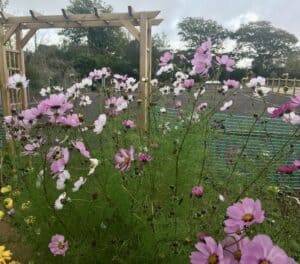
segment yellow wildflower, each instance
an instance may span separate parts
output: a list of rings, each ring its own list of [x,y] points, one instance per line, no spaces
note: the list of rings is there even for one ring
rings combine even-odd
[[[12,196],[15,197],[20,195],[22,193],[18,190],[16,190],[12,192]]]
[[[0,210],[0,221],[3,220],[3,219],[5,215],[5,213],[4,212]]]
[[[35,223],[36,219],[34,216],[29,216],[25,218],[24,219],[24,220],[27,225],[31,225]]]
[[[4,199],[4,204],[5,208],[9,210],[13,208],[13,200],[11,198],[8,198]]]
[[[5,246],[1,245],[3,246],[0,246],[0,263],[3,264],[1,263],[6,264],[7,262],[5,261],[10,261],[12,256],[12,254],[10,250],[6,250]]]
[[[0,191],[3,195],[4,194],[11,192],[12,188],[11,185],[6,185],[8,186],[1,187]]]
[[[32,202],[28,201],[21,204],[21,209],[24,210],[28,209],[30,207],[31,203]]]

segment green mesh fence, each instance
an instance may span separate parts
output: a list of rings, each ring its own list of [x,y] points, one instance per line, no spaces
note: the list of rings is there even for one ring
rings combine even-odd
[[[217,113],[212,117],[211,124],[214,132],[210,146],[211,159],[212,163],[217,164],[216,169],[221,173],[227,173],[231,171],[234,161],[240,159],[236,171],[246,174],[251,174],[263,170],[268,164],[267,175],[276,185],[296,189],[300,189],[300,175],[299,170],[290,175],[277,173],[277,168],[281,165],[289,165],[296,159],[300,159],[300,154],[299,133],[294,137],[297,127],[284,123],[281,119],[264,117],[257,119],[251,116],[229,115]],[[155,108],[151,118],[164,122],[174,123],[176,116],[176,109],[167,109],[166,113],[160,113],[159,108]]]

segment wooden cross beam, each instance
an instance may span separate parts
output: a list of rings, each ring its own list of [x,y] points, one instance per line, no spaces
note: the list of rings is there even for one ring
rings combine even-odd
[[[140,31],[136,28],[135,27],[130,21],[126,20],[122,20],[122,22],[124,26],[136,39],[137,40],[139,41],[140,39]]]
[[[28,33],[27,31],[27,33],[20,41],[20,47],[23,48],[24,48],[24,47],[35,33],[36,33],[37,29],[30,29]]]
[[[123,27],[124,25],[121,20],[115,21],[110,21],[108,25],[106,22],[101,19],[102,20],[88,21],[82,21],[81,24],[72,21],[52,22],[53,23],[49,22],[38,21],[34,23],[22,23],[20,26],[21,29],[37,29],[56,28],[78,28],[83,27],[81,28],[102,27]],[[153,26],[159,25],[163,20],[161,19],[153,19],[148,22]],[[135,21],[126,20],[124,21],[129,21],[131,22],[133,26],[139,26],[139,23],[133,22]]]
[[[94,15],[96,14],[71,14],[67,12],[62,11],[64,15],[50,15],[36,16],[39,22],[50,22],[48,21],[55,22],[63,22],[67,20],[75,23],[79,21],[84,22],[95,21],[100,19]],[[160,11],[135,12],[132,13],[132,17],[127,13],[129,12],[123,13],[103,13],[99,10],[97,10],[101,20],[105,20],[109,22],[115,21],[119,21],[123,19],[126,20],[137,19],[139,20],[142,12],[147,19],[153,19],[157,17]],[[31,16],[11,16],[13,17],[8,16],[6,21],[1,20],[0,23],[4,25],[16,24],[20,23],[24,23],[28,24],[37,22],[38,21]]]
[[[4,41],[4,43],[2,44],[4,44],[8,41],[10,40],[11,36],[15,33],[19,26],[19,24],[15,24],[13,25],[9,28],[5,34]]]

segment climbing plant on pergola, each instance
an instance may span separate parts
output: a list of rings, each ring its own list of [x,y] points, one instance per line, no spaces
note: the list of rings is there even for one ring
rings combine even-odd
[[[0,37],[0,80],[2,99],[3,115],[11,115],[12,107],[27,108],[28,105],[26,89],[21,91],[21,96],[17,96],[16,91],[7,88],[7,81],[9,76],[15,73],[25,74],[25,69],[23,49],[26,44],[39,29],[56,28],[73,28],[106,27],[125,27],[140,44],[140,75],[139,97],[138,102],[139,106],[138,113],[138,123],[142,132],[148,132],[149,109],[151,88],[150,82],[151,78],[152,46],[152,38],[151,27],[161,24],[162,20],[156,18],[161,11],[134,12],[130,5],[127,13],[102,13],[95,7],[93,14],[73,14],[62,8],[62,15],[43,15],[30,9],[30,16],[13,16],[0,12],[0,22],[1,26]],[[15,34],[13,50],[7,43],[11,41]],[[23,30],[28,30],[25,34]]]

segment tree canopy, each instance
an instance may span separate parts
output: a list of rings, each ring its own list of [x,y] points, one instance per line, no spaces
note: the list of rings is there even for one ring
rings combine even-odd
[[[299,40],[292,34],[282,29],[274,27],[270,22],[264,21],[259,21],[257,22],[251,22],[242,26],[235,32],[233,36],[237,41],[237,46],[236,53],[240,53],[241,57],[246,57],[253,58],[253,68],[254,70],[267,75],[277,68],[283,68],[289,55],[295,48],[295,45]]]
[[[230,35],[230,31],[219,24],[215,21],[210,19],[199,18],[189,17],[185,17],[178,25],[179,30],[178,34],[181,38],[181,40],[187,43],[188,47],[195,48],[199,46],[202,42],[206,41],[209,36],[216,46],[220,46],[223,41]]]

